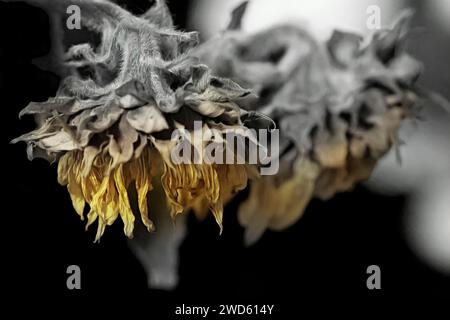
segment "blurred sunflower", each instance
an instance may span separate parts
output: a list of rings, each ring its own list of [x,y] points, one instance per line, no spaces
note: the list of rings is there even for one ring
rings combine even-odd
[[[246,227],[246,243],[254,243],[267,228],[274,230],[284,229],[298,220],[313,197],[328,199],[338,192],[350,190],[357,183],[369,177],[377,162],[391,147],[399,145],[398,130],[403,119],[415,116],[420,102],[416,81],[422,70],[422,65],[403,50],[411,14],[407,12],[388,30],[379,30],[370,39],[365,39],[357,34],[335,31],[329,41],[321,44],[299,27],[289,25],[276,27],[256,34],[247,34],[239,29],[246,7],[246,2],[234,11],[232,20],[227,31],[201,45],[193,52],[217,74],[228,77],[243,86],[251,88],[258,95],[258,99],[246,99],[244,107],[249,110],[258,110],[272,118],[280,128],[280,173],[275,176],[266,176],[251,183],[249,198],[241,206],[239,212],[240,223]]]

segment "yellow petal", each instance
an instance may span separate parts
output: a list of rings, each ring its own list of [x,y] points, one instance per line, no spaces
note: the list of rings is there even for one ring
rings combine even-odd
[[[120,215],[124,224],[124,232],[127,237],[131,238],[133,234],[134,224],[135,218],[133,214],[132,210],[130,206],[129,199],[125,183],[125,178],[123,174],[123,164],[119,164],[117,168],[114,171],[114,179],[116,187],[118,194],[118,207]]]

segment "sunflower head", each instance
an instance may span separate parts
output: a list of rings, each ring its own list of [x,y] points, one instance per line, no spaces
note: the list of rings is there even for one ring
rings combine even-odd
[[[226,78],[214,76],[209,68],[187,54],[198,42],[197,34],[180,32],[174,29],[164,1],[159,1],[143,17],[137,17],[108,1],[78,1],[83,13],[82,20],[86,32],[101,32],[101,41],[96,49],[88,43],[74,45],[57,57],[60,65],[59,72],[64,76],[56,96],[44,102],[31,102],[19,115],[34,115],[38,128],[12,141],[25,141],[29,158],[39,157],[58,162],[58,182],[67,187],[75,209],[82,219],[87,215],[87,227],[97,221],[97,241],[102,235],[106,226],[111,224],[120,216],[124,224],[124,231],[127,236],[132,237],[135,218],[133,211],[140,210],[141,220],[150,232],[156,228],[148,215],[147,196],[154,186],[163,188],[170,213],[174,217],[189,209],[197,209],[200,215],[210,208],[221,227],[224,202],[230,199],[233,194],[247,185],[247,165],[180,164],[172,162],[171,153],[179,144],[187,144],[201,154],[209,140],[192,143],[191,137],[194,133],[193,122],[202,122],[202,129],[214,129],[218,136],[231,129],[239,129],[245,134],[248,130],[241,119],[250,115],[240,107],[237,101],[251,92]],[[50,13],[57,16],[65,13],[63,4],[58,4]],[[177,129],[184,129],[188,134],[172,140],[172,133]],[[53,39],[57,45],[62,42],[62,37]]]
[[[407,12],[389,29],[376,32],[372,38],[365,39],[357,34],[335,31],[329,41],[322,43],[317,41],[305,31],[295,26],[287,25],[273,28],[254,34],[248,34],[238,29],[245,5],[234,11],[230,30],[200,46],[194,54],[220,75],[225,75],[242,85],[253,89],[259,98],[245,100],[244,108],[259,110],[274,119],[280,130],[280,173],[276,176],[269,176],[252,182],[249,199],[241,206],[239,217],[242,224],[247,227],[247,242],[254,242],[266,228],[280,230],[290,225],[300,217],[312,197],[328,199],[338,192],[350,190],[358,182],[368,178],[379,159],[392,147],[398,144],[397,132],[403,119],[414,116],[420,101],[415,84],[422,70],[421,64],[403,50],[411,14]]]

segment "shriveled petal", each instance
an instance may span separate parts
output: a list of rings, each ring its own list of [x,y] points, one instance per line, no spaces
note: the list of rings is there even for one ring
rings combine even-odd
[[[360,45],[363,39],[361,36],[356,34],[335,30],[327,44],[328,49],[333,63],[340,68],[344,68],[350,65],[353,59],[355,59],[358,53]]]
[[[134,144],[137,140],[139,136],[137,132],[129,123],[126,117],[122,117],[119,123],[119,127],[117,141],[111,134],[109,145],[109,153],[113,159],[112,167],[115,168],[118,164],[128,162],[132,158],[134,151]]]
[[[130,125],[134,127],[137,130],[149,134],[154,132],[158,132],[169,128],[168,124],[161,111],[154,105],[146,105],[139,108],[127,112],[127,119]]]
[[[241,205],[238,212],[238,216],[240,224],[246,227],[245,236],[245,244],[250,245],[257,241],[267,228],[275,230],[281,230],[295,223],[302,215],[314,192],[315,183],[321,168],[316,164],[306,159],[300,159],[295,162],[293,175],[284,181],[277,181],[276,177],[270,176],[254,181],[251,186],[249,198]]]

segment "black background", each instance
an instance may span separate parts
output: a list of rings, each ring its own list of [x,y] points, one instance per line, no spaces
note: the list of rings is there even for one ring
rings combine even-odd
[[[173,314],[175,306],[181,303],[200,305],[208,304],[239,303],[275,304],[275,315],[294,313],[311,299],[373,302],[417,298],[444,302],[449,296],[450,280],[435,272],[420,262],[404,241],[403,211],[406,198],[380,196],[359,186],[354,192],[341,194],[326,203],[314,200],[299,223],[281,233],[267,232],[257,244],[249,248],[242,247],[243,229],[237,224],[235,212],[239,201],[247,196],[245,191],[226,208],[223,233],[220,237],[213,218],[198,223],[191,214],[188,234],[180,249],[180,284],[173,292],[147,289],[144,270],[129,249],[119,221],[107,230],[99,244],[93,244],[95,228],[87,232],[72,207],[68,193],[56,181],[56,166],[41,160],[27,161],[24,144],[10,145],[9,140],[35,128],[32,118],[18,119],[18,112],[31,101],[43,101],[56,92],[59,78],[33,65],[32,59],[46,54],[49,49],[48,16],[41,10],[22,3],[10,4],[0,3],[0,69],[2,141],[2,232],[4,252],[2,259],[4,289],[9,297],[41,297],[46,294],[69,300],[75,297],[97,297],[114,296],[118,304],[122,297],[139,297],[144,300],[149,315],[160,314],[156,319],[164,319]],[[72,264],[80,265],[82,272],[82,291],[69,291],[66,287],[66,267]],[[380,265],[382,291],[366,289],[366,267],[372,264]],[[170,5],[177,27],[184,28],[189,1],[172,1]],[[126,8],[140,14],[148,7],[147,1],[126,1]]]

